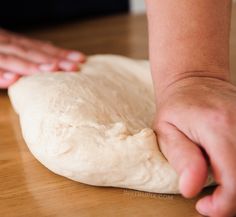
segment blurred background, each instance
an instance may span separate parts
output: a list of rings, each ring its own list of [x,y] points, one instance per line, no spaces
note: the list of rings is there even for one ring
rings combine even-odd
[[[144,13],[145,9],[145,5],[144,0],[119,0],[115,1],[107,0],[85,0],[87,1],[79,0],[20,0],[2,0],[0,4],[0,26],[3,28],[14,29],[29,28],[34,27],[55,24],[75,20],[87,18],[93,18],[98,16],[102,16],[120,13]]]

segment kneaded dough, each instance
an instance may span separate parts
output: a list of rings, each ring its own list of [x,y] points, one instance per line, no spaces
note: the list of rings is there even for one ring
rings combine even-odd
[[[45,166],[55,173],[76,181],[97,186],[110,186],[134,189],[151,192],[164,193],[179,193],[178,186],[178,176],[162,154],[159,149],[152,125],[155,109],[153,86],[148,61],[142,60],[135,60],[120,56],[110,55],[94,55],[89,58],[78,73],[42,73],[22,78],[15,84],[9,88],[9,95],[15,110],[19,115],[24,139],[33,155]]]

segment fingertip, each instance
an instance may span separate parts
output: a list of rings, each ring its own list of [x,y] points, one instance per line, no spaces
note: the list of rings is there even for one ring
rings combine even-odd
[[[18,75],[11,72],[4,72],[2,75],[2,77],[6,80],[15,80],[18,76]]]
[[[231,216],[235,216],[236,212],[235,207],[235,201],[234,192],[229,193],[229,192],[225,190],[222,186],[218,186],[215,190],[213,194],[211,195],[206,196],[202,198],[197,202],[196,207],[197,211],[202,214],[208,216],[216,216],[220,217]]]
[[[206,181],[207,177],[207,163],[200,148],[195,144],[187,137],[184,134],[174,127],[170,125],[163,125],[163,123],[161,128],[159,125],[158,132],[158,141],[160,145],[162,151],[165,156],[180,176],[179,183],[179,187],[180,191],[184,197],[189,198],[196,196],[202,189]]]
[[[0,74],[0,88],[7,88],[16,82],[20,76],[11,72],[4,72]]]
[[[60,69],[67,71],[77,71],[79,68],[77,63],[74,63],[69,61],[63,60],[64,61],[60,61],[59,64],[58,63]]]
[[[190,169],[186,168],[182,173],[180,176],[179,184],[179,188],[182,195],[187,198],[190,198],[196,195],[197,192],[196,192],[196,188],[197,187],[193,186],[193,181],[194,177]]]
[[[207,165],[204,158],[202,156],[202,160],[201,158],[198,160],[192,162],[194,162],[194,166],[191,166],[187,168],[181,173],[179,183],[179,187],[180,191],[184,197],[189,198],[191,198],[195,196],[201,191],[205,184],[207,179],[207,173],[208,173],[207,169]]]
[[[205,196],[205,197],[199,200],[196,205],[196,210],[201,214],[205,216],[209,216],[209,211],[211,204],[212,197],[210,196]]]
[[[71,51],[73,52],[69,52],[67,56],[67,59],[71,61],[83,63],[81,62],[84,62],[86,58],[84,54],[80,52],[76,51]]]
[[[40,64],[38,67],[39,70],[43,72],[53,72],[58,70],[58,67],[56,63],[43,63],[45,64]]]

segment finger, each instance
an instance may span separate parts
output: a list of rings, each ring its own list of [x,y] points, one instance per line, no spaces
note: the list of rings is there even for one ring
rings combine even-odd
[[[78,56],[78,59],[76,59],[76,57],[77,53],[73,52],[74,53],[68,53],[70,52],[59,48],[57,48],[52,45],[47,44],[43,43],[39,43],[43,45],[39,46],[36,43],[34,50],[31,50],[31,54],[27,55],[26,56],[25,58],[36,62],[37,60],[41,60],[42,62],[46,62],[53,63],[57,65],[59,70],[70,71],[75,71],[79,70],[78,63],[76,62],[80,62],[80,59],[81,55]],[[68,59],[67,57],[68,55]]]
[[[220,186],[218,186],[215,190],[213,194],[214,195],[209,195],[199,200],[196,205],[196,208],[200,214],[207,216],[215,216],[219,217],[232,216],[232,217],[235,216],[236,212],[235,205],[235,198],[232,194],[232,192],[226,193],[224,187]]]
[[[16,44],[20,44],[24,46],[29,48],[33,48],[37,50],[39,50],[52,56],[57,58],[66,59],[73,62],[80,63],[84,62],[86,59],[85,55],[81,52],[77,51],[63,49],[55,46],[50,43],[46,42],[43,42],[39,40],[31,39],[18,35],[14,34],[12,35],[8,35],[11,37],[11,41]]]
[[[70,61],[64,60],[62,60],[58,62],[59,69],[66,71],[78,71],[79,69],[79,67],[77,63],[74,63]]]
[[[75,62],[82,63],[84,62],[86,58],[84,54],[78,51],[67,50],[60,48],[57,47],[51,44],[46,43],[48,44],[43,44],[40,49],[46,53],[50,54],[50,55],[62,58]]]
[[[0,68],[4,69],[5,71],[9,71],[22,75],[27,75],[36,73],[40,71],[56,71],[57,69],[57,65],[55,64],[41,64],[39,65],[30,61],[24,59],[19,57],[10,55],[2,54],[0,52]]]
[[[33,50],[31,49],[37,50],[54,58],[58,60],[57,62],[60,70],[61,69],[67,71],[76,71],[79,69],[78,64],[84,62],[86,58],[84,54],[78,51],[73,51],[60,48],[57,47],[49,43],[40,41],[39,40],[31,39],[24,37],[20,35],[11,33],[4,31],[4,35],[8,38],[8,43],[16,44],[18,46],[22,46],[31,50]]]
[[[207,163],[199,147],[195,144],[174,126],[168,123],[161,123],[157,128],[157,134],[158,140],[161,150],[169,162],[174,168],[180,176],[179,187],[182,194],[186,197],[192,197],[199,193],[203,187],[206,181],[207,177]]]
[[[9,87],[11,85],[17,81],[20,76],[16,74],[9,72],[5,72],[2,70],[0,70],[0,87],[1,89],[5,89]]]
[[[59,71],[59,69],[67,71],[74,71],[78,70],[78,64],[74,62],[64,60],[58,57],[52,56],[42,51],[30,48],[24,47],[21,45],[19,45],[11,43],[4,43],[6,44],[1,44],[0,48],[0,52],[4,54],[10,55],[14,55],[16,56],[35,63],[42,63],[42,69],[46,68],[45,67],[45,64],[50,64],[57,65]],[[47,71],[51,69],[46,69]]]
[[[10,43],[5,43],[0,45],[0,52],[4,54],[13,55],[20,57],[33,62],[38,63],[46,63],[58,61],[58,58],[53,57],[48,54],[42,52],[33,48],[28,48],[21,45]]]
[[[199,200],[195,208],[201,213],[205,215],[212,216],[217,216],[221,217],[226,216],[234,216],[236,213],[236,208],[235,204],[236,198],[236,185],[235,187],[236,179],[236,172],[234,168],[236,164],[235,153],[235,147],[232,142],[226,141],[222,141],[221,142],[222,138],[227,138],[226,134],[216,139],[219,139],[214,141],[214,144],[211,144],[206,147],[207,152],[210,157],[210,161],[212,166],[215,180],[219,184],[215,190],[212,195],[207,196]]]

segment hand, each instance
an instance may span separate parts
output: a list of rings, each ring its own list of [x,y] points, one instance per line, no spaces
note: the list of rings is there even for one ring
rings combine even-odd
[[[201,191],[206,180],[207,174],[208,161],[202,151],[203,149],[208,157],[213,173],[215,179],[218,185],[212,194],[200,199],[196,205],[196,209],[203,215],[220,217],[233,216],[236,214],[236,135],[236,87],[226,81],[215,78],[199,77],[191,77],[177,81],[171,85],[162,92],[162,96],[157,105],[158,110],[154,126],[156,130],[161,150],[180,176],[180,180],[179,185],[181,193],[186,197],[192,197]]]
[[[15,34],[8,32],[4,30],[0,29],[0,88],[6,88],[15,82],[19,77],[23,75],[27,75],[39,72],[48,71],[56,71],[60,70],[69,71],[77,70],[78,63],[85,61],[85,55],[80,52],[76,51],[62,49],[55,46],[49,43],[44,42],[37,40],[31,39]]]

